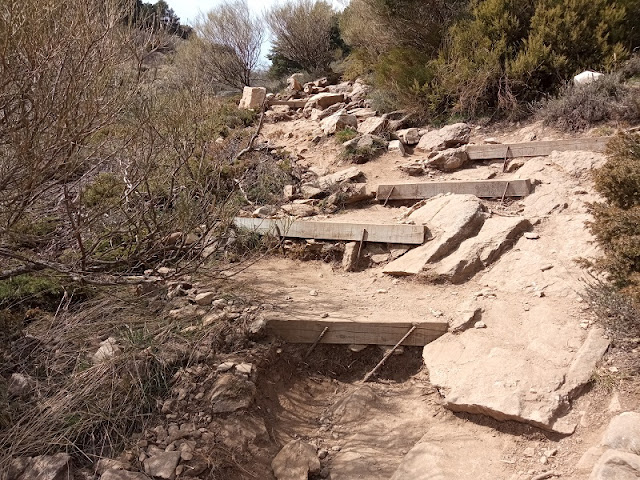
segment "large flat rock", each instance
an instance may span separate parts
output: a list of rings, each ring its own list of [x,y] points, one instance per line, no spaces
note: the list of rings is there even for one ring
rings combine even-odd
[[[486,329],[470,329],[458,335],[447,334],[424,348],[424,360],[429,372],[431,382],[444,392],[445,406],[453,411],[487,415],[501,421],[515,420],[548,430],[566,434],[572,433],[574,425],[559,417],[569,401],[567,388],[576,384],[568,372],[575,370],[594,372],[596,355],[589,355],[583,350],[592,348],[595,342],[585,342],[573,327],[556,321],[561,303],[550,300],[532,306],[528,312],[518,313],[518,307],[507,298],[493,300],[485,306],[483,321],[488,325]],[[592,336],[601,336],[602,332],[594,329]],[[580,377],[586,383],[590,378]],[[584,358],[590,359],[582,364]]]
[[[451,479],[462,480],[491,480],[499,478],[505,478],[505,465],[502,460],[508,448],[508,442],[504,437],[496,435],[489,427],[485,427],[468,422],[462,423],[452,418],[431,427],[423,438],[409,451],[390,480],[447,480]]]
[[[569,408],[571,397],[580,393],[581,388],[590,378],[608,343],[601,330],[593,329],[587,333],[579,325],[585,318],[584,306],[578,302],[580,269],[574,260],[580,256],[591,257],[595,250],[584,224],[590,218],[570,207],[571,215],[552,215],[536,228],[539,238],[532,240],[522,237],[486,272],[475,277],[479,288],[496,294],[479,297],[486,329],[469,329],[458,335],[447,334],[424,348],[424,358],[432,383],[441,388],[446,406],[452,410],[487,415],[500,420],[515,420],[562,433],[570,433],[575,420]],[[569,410],[569,417],[559,418],[560,413]]]
[[[477,234],[485,220],[484,208],[478,198],[472,195],[462,195],[446,194],[427,199],[422,206],[409,215],[407,221],[417,224],[426,225],[433,238],[423,245],[412,250],[386,266],[382,272],[397,276],[419,274],[430,263],[436,262],[454,251],[464,240]]]

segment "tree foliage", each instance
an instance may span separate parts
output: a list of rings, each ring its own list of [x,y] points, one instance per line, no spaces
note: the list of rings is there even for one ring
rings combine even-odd
[[[298,65],[303,69],[311,73],[323,73],[329,71],[331,62],[335,59],[336,50],[340,43],[340,38],[337,34],[337,15],[330,4],[324,0],[289,0],[285,3],[275,5],[265,13],[265,19],[269,26],[273,37],[273,47],[271,56],[277,60],[279,65],[290,66]]]
[[[200,19],[196,26],[197,38],[193,40],[193,47],[192,58],[197,58],[198,66],[206,71],[214,81],[232,88],[240,88],[251,85],[255,71],[260,61],[261,49],[265,34],[264,26],[251,12],[246,0],[227,0],[217,6]]]
[[[424,2],[408,0],[354,0],[346,10],[342,24],[344,36],[352,44],[359,59],[364,53],[376,74],[375,79],[378,89],[397,99],[401,106],[412,106],[427,113],[429,117],[457,114],[472,116],[498,113],[502,115],[517,115],[525,111],[531,103],[557,91],[574,75],[585,69],[610,71],[624,63],[638,37],[638,27],[632,18],[640,9],[640,0],[586,0],[536,0],[529,2],[517,2],[513,0],[475,0],[468,2],[429,2],[429,8],[424,8]]]
[[[0,5],[0,202],[0,280],[36,270],[95,283],[125,281],[129,275],[167,264],[188,270],[201,264],[201,252],[226,230],[234,198],[235,183],[221,173],[228,158],[209,142],[221,134],[217,112],[224,107],[195,84],[167,92],[157,87],[146,62],[163,42],[163,34],[150,29],[131,28],[122,23],[127,13],[118,1],[90,0],[10,0]]]

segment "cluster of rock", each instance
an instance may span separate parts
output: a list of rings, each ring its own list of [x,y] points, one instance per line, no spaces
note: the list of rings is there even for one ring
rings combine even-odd
[[[276,218],[285,216],[302,217],[316,216],[321,210],[328,213],[336,211],[339,205],[352,204],[370,199],[375,196],[375,192],[370,190],[364,180],[364,175],[361,170],[352,167],[331,174],[319,169],[309,169],[303,176],[300,185],[288,185],[284,187],[283,196],[289,202],[278,207],[271,205],[262,206],[252,211],[243,212],[242,216],[248,216]]]
[[[628,479],[635,478],[640,478],[640,413],[632,412],[624,412],[613,418],[610,422],[599,444],[589,449],[581,458],[576,468],[579,474],[589,475],[590,480]]]

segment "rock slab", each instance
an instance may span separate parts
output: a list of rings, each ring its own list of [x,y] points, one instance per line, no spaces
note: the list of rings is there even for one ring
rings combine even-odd
[[[386,266],[382,272],[398,276],[419,274],[431,263],[437,262],[451,253],[466,239],[475,235],[481,228],[485,220],[484,208],[478,198],[472,195],[458,195],[448,194],[433,197],[425,201],[421,207],[409,215],[407,219],[411,223],[426,225],[430,231],[433,238],[423,245],[412,250]]]
[[[520,217],[492,217],[485,221],[478,235],[464,241],[456,251],[436,265],[431,270],[434,279],[438,281],[446,281],[457,284],[466,281],[474,275],[494,262],[526,231],[533,227],[527,219]]]

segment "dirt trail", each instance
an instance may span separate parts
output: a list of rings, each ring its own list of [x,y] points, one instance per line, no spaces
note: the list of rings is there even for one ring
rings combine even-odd
[[[382,273],[384,262],[354,273],[345,273],[338,264],[273,257],[258,262],[236,277],[240,284],[273,305],[274,314],[289,319],[338,318],[359,321],[413,321],[439,317],[454,321],[463,307],[470,304],[482,308],[486,329],[470,329],[458,335],[447,334],[424,348],[424,362],[411,371],[402,368],[403,360],[413,364],[417,357],[410,350],[385,368],[386,375],[394,369],[406,373],[389,382],[381,372],[378,381],[363,388],[355,384],[359,375],[340,376],[327,369],[293,375],[286,382],[279,376],[269,379],[263,406],[270,412],[269,429],[278,444],[300,437],[326,451],[331,480],[411,478],[528,479],[542,472],[553,471],[564,479],[583,478],[574,467],[616,409],[608,408],[609,395],[598,387],[582,396],[562,393],[576,366],[593,319],[581,296],[581,270],[576,261],[598,255],[584,222],[588,220],[584,204],[597,198],[590,187],[589,171],[605,159],[599,154],[573,152],[529,159],[516,172],[503,173],[503,162],[483,162],[453,173],[436,173],[423,179],[406,176],[396,166],[407,158],[388,152],[360,166],[371,189],[382,183],[425,181],[431,179],[452,180],[529,178],[537,184],[532,196],[503,205],[492,200],[483,203],[494,216],[524,216],[534,224],[535,239],[520,238],[500,259],[463,284],[432,284],[421,277],[395,278]],[[299,163],[323,175],[346,167],[338,162],[339,147],[332,138],[311,142],[318,125],[305,119],[265,125],[263,139],[298,155]],[[308,219],[396,224],[402,219],[408,207],[369,203]],[[505,142],[560,137],[536,124],[504,133]],[[377,347],[369,347],[362,353],[348,352],[347,347],[336,347],[341,361],[359,363],[363,354],[372,366],[382,355]],[[498,133],[476,129],[472,135],[477,139]],[[312,371],[320,358],[315,354],[305,365]],[[559,416],[566,425],[557,428]]]

